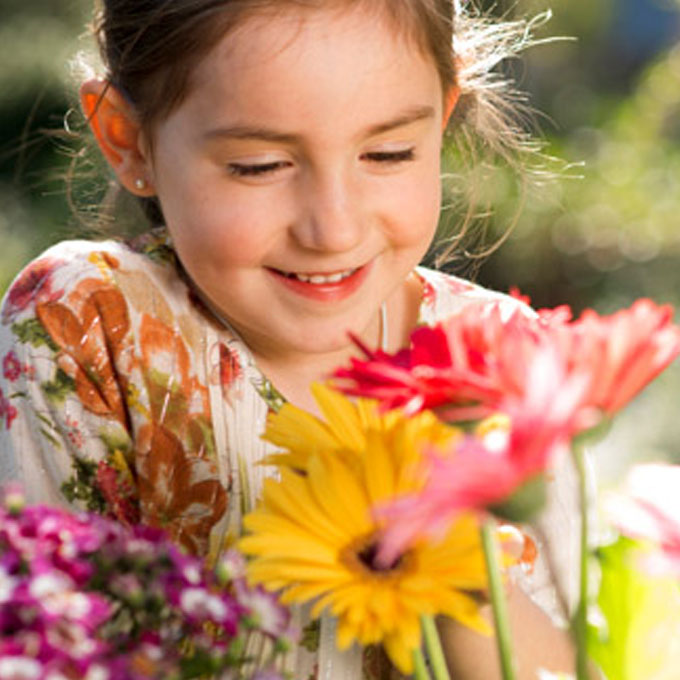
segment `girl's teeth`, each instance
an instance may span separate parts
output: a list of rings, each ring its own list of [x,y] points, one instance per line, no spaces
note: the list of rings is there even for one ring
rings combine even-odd
[[[310,284],[318,285],[332,283],[337,283],[353,274],[357,270],[349,270],[345,272],[328,275],[319,275],[293,274],[292,276],[303,282],[312,283]]]

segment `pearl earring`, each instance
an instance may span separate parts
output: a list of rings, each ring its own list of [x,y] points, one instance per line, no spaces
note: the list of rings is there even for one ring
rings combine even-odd
[[[147,184],[146,180],[142,178],[138,178],[134,181],[134,185],[136,189],[141,191],[142,190],[146,188]]]

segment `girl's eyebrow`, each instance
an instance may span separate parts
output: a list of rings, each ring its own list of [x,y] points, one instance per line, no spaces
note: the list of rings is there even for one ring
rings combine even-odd
[[[228,127],[220,127],[209,130],[202,136],[208,141],[217,138],[244,139],[253,139],[288,144],[293,144],[302,140],[299,134],[280,132],[271,128],[243,125],[236,125]],[[375,136],[424,120],[434,118],[436,110],[430,106],[419,106],[407,110],[390,120],[370,126],[360,136],[366,138]]]
[[[430,106],[420,106],[408,110],[391,120],[369,127],[364,136],[371,137],[403,127],[419,121],[434,118],[435,114],[435,109]]]

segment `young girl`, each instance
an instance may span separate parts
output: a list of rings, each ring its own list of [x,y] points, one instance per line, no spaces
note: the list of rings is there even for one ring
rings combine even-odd
[[[260,438],[268,411],[286,399],[314,411],[308,386],[344,363],[355,352],[348,333],[392,351],[405,344],[416,323],[437,321],[468,304],[501,297],[464,281],[416,267],[434,238],[440,207],[440,155],[443,132],[462,91],[458,71],[466,56],[451,53],[456,20],[451,0],[106,0],[95,25],[106,69],[104,77],[87,80],[80,89],[82,107],[103,154],[124,188],[142,200],[154,228],[134,243],[70,241],[52,247],[20,273],[4,299],[0,328],[0,477],[21,480],[31,500],[57,504],[72,501],[128,522],[161,525],[192,552],[213,556],[238,531],[241,514],[254,504],[268,467],[256,464],[269,451]],[[566,637],[519,587],[510,587],[521,678],[536,678],[538,669],[570,670],[572,654]],[[454,677],[489,680],[498,674],[493,640],[444,621],[441,627]],[[335,653],[325,620],[319,653],[322,679],[361,678],[359,653]],[[317,655],[297,649],[291,661],[295,679],[305,680],[317,665]],[[538,576],[523,589],[535,595],[544,585]]]

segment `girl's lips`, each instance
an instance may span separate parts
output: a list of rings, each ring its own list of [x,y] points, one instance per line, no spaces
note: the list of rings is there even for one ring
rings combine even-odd
[[[279,270],[268,268],[267,271],[289,290],[309,299],[325,302],[333,302],[342,300],[353,294],[362,284],[371,268],[371,263],[353,269],[329,273],[313,272],[297,274],[288,274]]]

